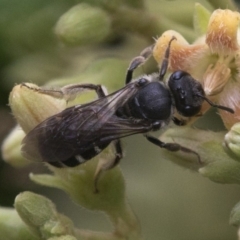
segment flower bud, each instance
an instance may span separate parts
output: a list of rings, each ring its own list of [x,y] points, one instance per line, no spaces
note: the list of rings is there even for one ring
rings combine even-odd
[[[235,155],[237,161],[240,161],[240,123],[237,123],[231,127],[230,131],[226,134],[224,139],[225,143],[225,145],[229,151]]]
[[[47,118],[65,109],[67,104],[65,99],[62,99],[38,92],[39,86],[29,83],[24,84],[16,85],[10,94],[9,99],[9,104],[14,115],[17,121],[21,126],[17,125],[11,132],[4,141],[2,147],[2,156],[5,161],[16,167],[21,167],[31,163],[21,156],[21,143],[26,133],[33,129],[34,127]]]
[[[24,158],[23,157],[21,153],[21,142],[25,135],[24,131],[21,129],[19,125],[18,124],[4,140],[1,148],[2,152],[2,159],[11,165],[15,167],[23,167],[30,163],[29,161]]]
[[[1,240],[24,240],[28,239],[35,240],[41,240],[42,238],[34,236],[29,230],[22,220],[19,216],[16,210],[12,208],[1,207],[0,210],[0,226]]]
[[[240,184],[240,163],[237,162],[227,156],[228,155],[223,154],[223,156],[215,161],[206,165],[203,168],[199,169],[199,173],[203,176],[206,177],[215,182],[225,184]],[[222,151],[218,153],[224,153]],[[221,150],[220,148],[219,146],[219,150]],[[213,152],[216,153],[216,152],[217,151]]]
[[[230,224],[235,226],[238,227],[240,226],[240,202],[238,202],[234,207],[231,212],[230,217]]]
[[[49,117],[61,111],[66,108],[66,100],[57,98],[38,92],[37,89],[40,88],[36,85],[27,83],[24,85],[16,85],[10,94],[9,101],[10,106],[13,114],[25,133],[27,133],[37,125],[44,120]]]
[[[110,32],[110,28],[111,22],[109,17],[105,11],[99,8],[93,7],[86,4],[78,4],[62,15],[60,19],[59,19],[55,28],[55,32],[59,39],[64,43],[70,45],[80,45],[89,44],[93,43],[100,42],[107,37]]]
[[[74,227],[72,221],[65,216],[58,213],[54,204],[48,199],[40,195],[29,192],[23,192],[16,197],[14,205],[19,215],[32,232],[37,236],[41,236],[43,239],[47,239],[51,237],[65,235],[74,235]]]

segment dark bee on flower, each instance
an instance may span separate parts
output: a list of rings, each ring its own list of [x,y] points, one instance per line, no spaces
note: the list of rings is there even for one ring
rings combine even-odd
[[[184,121],[175,117],[173,112],[177,111],[180,116],[187,117],[191,117],[199,114],[203,101],[207,101],[212,106],[233,113],[233,110],[227,107],[216,105],[206,98],[202,85],[188,73],[180,70],[172,73],[166,85],[163,80],[167,70],[170,53],[171,42],[176,38],[174,36],[169,43],[159,73],[154,73],[150,75],[144,75],[136,79],[132,80],[133,71],[147,60],[152,55],[152,47],[147,48],[138,56],[132,60],[128,69],[124,87],[106,96],[103,89],[100,85],[88,84],[81,84],[65,86],[63,91],[59,90],[60,95],[70,94],[87,89],[96,91],[98,99],[87,104],[70,107],[57,114],[50,117],[42,122],[28,133],[24,139],[22,149],[23,156],[30,160],[47,162],[57,167],[74,167],[91,159],[97,155],[111,143],[113,143],[115,150],[115,157],[103,166],[96,175],[95,184],[101,172],[112,168],[117,165],[122,157],[122,149],[120,139],[135,134],[144,134],[147,140],[159,147],[164,148],[170,151],[180,151],[195,154],[200,162],[200,156],[192,150],[176,143],[165,143],[147,133],[158,130],[166,126],[172,121],[178,125],[183,125]],[[51,90],[45,90],[37,89],[35,90],[43,93],[51,94]]]

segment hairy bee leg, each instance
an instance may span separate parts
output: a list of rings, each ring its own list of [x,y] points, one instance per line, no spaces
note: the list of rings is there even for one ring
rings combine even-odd
[[[186,153],[190,153],[196,155],[198,159],[198,162],[201,163],[202,163],[201,159],[198,153],[188,148],[184,147],[179,144],[175,143],[165,143],[156,138],[149,135],[145,135],[145,136],[147,139],[147,140],[156,145],[162,148],[164,148],[168,150],[169,151],[175,152],[177,151],[181,151]]]
[[[27,87],[27,88],[40,93],[43,94],[49,95],[56,98],[65,99],[68,101],[72,100],[77,97],[77,95],[81,93],[85,90],[94,90],[97,94],[98,98],[101,98],[106,96],[103,89],[101,85],[89,84],[73,84],[67,85],[59,89],[48,89],[43,87],[35,88],[30,86],[23,82],[21,86]]]
[[[152,56],[152,52],[154,45],[153,45],[144,49],[140,54],[140,55],[132,59],[127,70],[126,78],[125,83],[126,84],[130,83],[132,79],[133,71],[137,68],[143,64]]]
[[[96,170],[94,178],[94,192],[97,193],[99,192],[98,187],[98,182],[100,178],[104,171],[110,170],[111,169],[118,165],[123,156],[121,142],[120,140],[116,140],[112,143],[114,144],[115,152],[115,158],[112,159],[106,163],[102,165]]]
[[[176,37],[173,36],[170,41],[169,40],[168,46],[165,52],[164,59],[163,59],[159,73],[159,81],[163,81],[163,79],[167,71],[169,63],[170,51],[171,44],[173,40],[176,40]]]
[[[90,90],[94,90],[96,93],[98,97],[98,98],[102,98],[106,96],[106,94],[105,94],[102,86],[101,85],[89,84],[73,84],[65,86],[62,88],[61,89],[64,95],[66,95],[70,97],[68,100],[70,100],[74,98],[79,94],[85,89]]]

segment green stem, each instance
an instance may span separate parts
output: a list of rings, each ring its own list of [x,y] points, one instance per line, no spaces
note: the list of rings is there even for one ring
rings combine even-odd
[[[124,237],[129,237],[126,239],[131,240],[140,240],[142,239],[141,235],[141,231],[139,222],[128,203],[126,201],[122,206],[122,207],[117,209],[117,211],[108,211],[107,213],[108,215],[115,227],[115,233],[120,236],[121,236],[125,239]]]

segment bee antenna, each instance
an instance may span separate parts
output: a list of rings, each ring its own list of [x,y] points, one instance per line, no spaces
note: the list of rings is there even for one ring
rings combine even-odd
[[[220,105],[218,105],[209,100],[208,98],[202,95],[198,94],[196,95],[202,98],[206,101],[209,102],[207,103],[213,107],[218,108],[231,113],[234,114],[234,110],[230,108]]]

